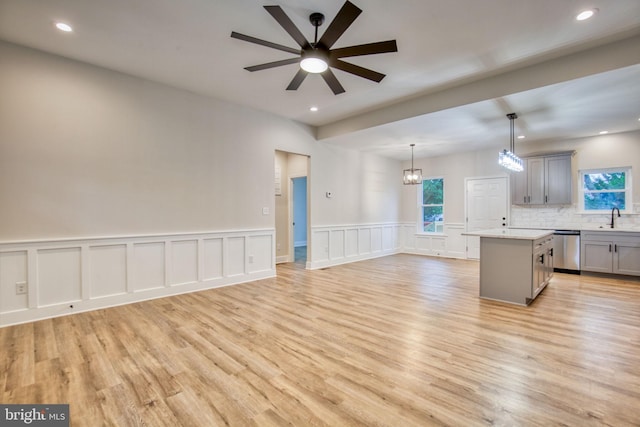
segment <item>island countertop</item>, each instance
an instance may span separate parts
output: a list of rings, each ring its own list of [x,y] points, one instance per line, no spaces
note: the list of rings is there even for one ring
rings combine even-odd
[[[462,235],[483,237],[508,239],[531,240],[536,240],[553,234],[553,230],[531,229],[506,229],[500,228],[498,229],[492,229],[473,231],[462,233]]]

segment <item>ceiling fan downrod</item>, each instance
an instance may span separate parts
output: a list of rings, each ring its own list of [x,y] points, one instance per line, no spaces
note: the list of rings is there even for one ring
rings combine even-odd
[[[323,14],[321,13],[315,12],[315,13],[310,14],[309,19],[311,23],[315,28],[315,32],[314,43],[312,44],[312,48],[316,49],[318,38],[318,27],[322,25],[324,22],[325,18]]]

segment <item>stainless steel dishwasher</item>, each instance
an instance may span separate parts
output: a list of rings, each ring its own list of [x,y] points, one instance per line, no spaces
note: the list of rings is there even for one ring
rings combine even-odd
[[[580,230],[555,230],[554,233],[553,258],[554,266],[554,271],[576,274],[580,274]]]

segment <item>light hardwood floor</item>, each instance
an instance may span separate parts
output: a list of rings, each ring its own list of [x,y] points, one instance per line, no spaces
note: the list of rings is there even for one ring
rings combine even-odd
[[[308,272],[293,264],[279,266],[277,278],[80,314],[0,329],[2,352],[1,403],[70,403],[72,426],[129,425],[168,426],[279,425],[316,426],[504,425],[508,426],[551,425],[640,425],[640,282],[557,274],[542,295],[528,308],[478,299],[478,262],[407,255],[398,255]]]

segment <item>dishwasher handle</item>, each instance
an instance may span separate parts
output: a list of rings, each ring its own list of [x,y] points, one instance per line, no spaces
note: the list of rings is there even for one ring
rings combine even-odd
[[[580,231],[578,230],[555,230],[554,233],[554,235],[580,235]]]

